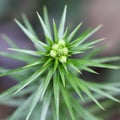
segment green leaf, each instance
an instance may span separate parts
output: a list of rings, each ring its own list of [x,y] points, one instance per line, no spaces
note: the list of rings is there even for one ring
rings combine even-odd
[[[81,106],[78,102],[77,100],[72,97],[71,98],[72,103],[75,103],[73,104],[72,104],[74,109],[75,109],[84,120],[102,120],[98,118],[93,115],[88,111]]]
[[[59,64],[58,59],[55,59],[54,68],[54,73],[58,67]]]
[[[65,72],[62,66],[59,66],[59,71],[60,75],[63,85],[64,87],[65,85]]]
[[[64,63],[62,63],[62,65],[66,73],[67,75],[68,73],[67,65]]]
[[[32,34],[39,40],[39,39],[33,28],[28,19],[26,15],[24,14],[22,14],[22,16],[24,23],[27,28],[31,33]],[[39,47],[41,46],[35,43],[34,44],[36,49],[39,50],[43,50],[43,47]]]
[[[0,94],[0,100],[3,100],[4,98],[13,96],[13,93],[20,87],[22,86],[20,85],[26,82],[27,81],[24,81],[10,88],[4,92]],[[26,89],[22,90],[18,95],[14,95],[15,96],[19,97],[20,96],[24,94],[22,93],[28,93],[29,92],[28,89],[31,89],[29,88],[28,87],[26,91]]]
[[[49,58],[45,63],[43,66],[43,67],[49,64],[53,59],[54,58]]]
[[[85,66],[81,67],[82,70],[92,73],[97,74],[100,74],[98,73],[90,68],[89,68]]]
[[[86,54],[85,55],[84,59],[89,59],[94,57],[101,53],[105,48],[105,46],[99,46],[101,47],[97,47],[93,49]]]
[[[87,82],[84,84],[86,84],[88,88],[92,90],[93,89],[95,91],[97,89],[104,92],[103,94],[104,94],[104,93],[109,95],[112,96],[117,96],[119,94],[120,90],[117,86],[114,86],[115,83],[110,83],[112,84],[108,83],[102,83],[100,84],[92,82]],[[106,95],[103,95],[99,93],[95,94],[94,95],[94,96],[97,100],[104,99],[104,96]],[[87,103],[92,101],[87,97],[85,97],[85,102]],[[120,84],[118,83],[117,83],[118,85]]]
[[[102,58],[97,58],[93,59],[94,62],[101,63],[109,62],[116,61],[120,60],[120,57],[118,56],[114,57],[110,57]]]
[[[21,67],[11,70],[9,70],[3,73],[0,73],[0,77],[14,73],[19,72],[24,70],[29,69],[35,66],[40,64],[42,62],[38,61],[36,62],[35,62],[31,64],[29,64],[25,66]]]
[[[45,24],[50,34],[51,34],[51,29],[49,19],[47,9],[45,5],[43,8],[43,12]]]
[[[79,67],[77,67],[72,64],[70,65],[69,65],[72,69],[81,74],[81,71],[77,68]]]
[[[88,66],[95,67],[103,68],[112,69],[119,69],[119,67],[114,65],[106,64],[102,64],[91,61],[89,61],[90,63],[89,62]]]
[[[66,14],[67,10],[67,6],[65,6],[64,9],[60,22],[59,28],[58,31],[58,35],[60,40],[63,39],[64,30],[65,26]]]
[[[0,94],[0,100],[1,100],[7,96],[11,95],[14,91],[18,89],[20,85],[18,85],[18,84],[10,88],[4,92]]]
[[[63,39],[66,40],[68,35],[69,29],[67,26],[63,36]]]
[[[0,94],[0,100],[4,99],[4,98],[13,96],[13,95],[13,93],[23,85],[23,82],[25,84],[27,80],[25,81],[24,81],[20,83],[19,83],[16,85],[8,89],[4,92]],[[14,96],[18,96],[19,95],[14,95]],[[21,93],[18,94],[21,95]],[[26,91],[27,93],[27,90]],[[23,91],[22,90],[22,92],[23,92]]]
[[[82,24],[82,21],[70,34],[67,39],[68,42],[70,42],[75,35],[77,31],[78,31]]]
[[[114,86],[114,83],[109,84],[107,83],[103,83],[105,84],[100,84],[98,85],[97,83],[97,87],[101,89],[111,91],[111,90],[116,92],[120,92],[120,88],[119,90],[118,86]],[[116,83],[119,85],[120,83]],[[96,87],[96,84],[95,85]]]
[[[7,98],[0,100],[0,105],[3,105],[11,107],[17,107],[22,103],[24,102],[24,99],[21,99],[17,100],[9,97],[5,97]]]
[[[37,85],[33,85],[28,87],[27,87],[21,91],[20,90],[19,94],[16,94],[13,96],[18,97],[22,97],[27,95],[33,93],[34,89],[35,91],[37,87]]]
[[[85,32],[78,38],[71,43],[75,46],[78,46],[84,42],[91,36],[96,32],[103,26],[101,25],[97,26],[95,29],[91,30],[88,30]]]
[[[31,74],[33,75],[29,78],[24,82],[24,81],[18,84],[21,86],[19,88],[14,94],[18,93],[18,92],[28,85],[40,76],[48,67],[49,66],[42,68],[34,73],[35,74]]]
[[[67,107],[71,116],[72,120],[76,120],[75,119],[73,112],[72,103],[71,103],[69,94],[67,90],[61,85],[61,91],[64,99]]]
[[[104,109],[101,105],[97,100],[98,99],[95,99],[93,95],[92,95],[90,91],[86,85],[85,82],[82,81],[82,79],[78,78],[77,77],[73,75],[76,82],[80,89],[90,97],[100,108],[104,110]],[[71,74],[72,74],[72,73],[71,72]]]
[[[79,84],[80,87],[83,91],[84,92],[97,104],[102,110],[105,110],[97,100],[98,99],[95,99],[88,88],[83,84]]]
[[[75,46],[70,50],[74,50],[75,53],[75,51],[80,52],[84,50],[87,50],[94,47],[91,45],[93,45],[105,39],[103,38],[96,40],[85,43],[79,46]]]
[[[30,105],[33,98],[33,95],[32,95],[24,101],[17,109],[10,117],[9,120],[15,120],[19,118],[19,116],[22,117],[24,117],[20,115],[24,112],[22,111],[26,111],[24,110]]]
[[[32,27],[32,26],[29,21],[26,15],[24,14],[22,14],[22,16],[24,23],[27,28],[31,33],[32,34],[36,36],[37,38],[37,36],[33,28]]]
[[[77,84],[75,83],[77,83],[74,78],[70,73],[69,75],[67,75],[68,82],[69,82],[74,89],[77,94],[78,94],[82,101],[84,101],[84,100],[81,94]]]
[[[69,64],[74,65],[78,70],[82,71],[83,70],[91,73],[98,74],[97,72],[88,67],[87,68],[85,61],[87,60],[82,59],[84,60],[69,60]],[[89,60],[88,59],[88,61],[89,61]]]
[[[74,65],[75,63],[75,66],[81,67],[81,65],[83,69],[84,66],[89,67],[95,67],[104,68],[115,69],[119,69],[119,66],[112,65],[108,64],[103,64],[96,61],[96,59],[94,62],[94,59],[89,60],[85,59],[72,59],[69,61],[73,63]]]
[[[17,60],[25,62],[29,62],[28,58],[30,57],[27,56],[24,56],[20,54],[15,54],[4,52],[0,52],[0,56],[11,58]],[[27,59],[25,58],[27,57]],[[31,56],[31,58],[32,58],[32,57]]]
[[[94,101],[102,110],[105,110],[97,100],[98,99],[95,99],[91,93],[86,87],[82,87],[81,89]]]
[[[35,107],[40,99],[41,95],[42,95],[43,85],[43,80],[42,82],[39,86],[36,92],[35,93],[34,97],[30,105],[30,108],[28,114],[26,118],[26,120],[30,120],[29,119]]]
[[[99,38],[101,39],[94,40],[89,42],[85,44],[83,44],[83,47],[88,47],[97,43],[104,40],[106,38]]]
[[[59,106],[60,102],[59,104],[60,91],[60,79],[58,74],[55,74],[53,77],[53,88],[54,96],[55,104],[56,112],[57,120],[59,120]]]
[[[50,69],[50,70],[47,75],[45,80],[44,81],[43,88],[42,92],[41,99],[42,100],[47,89],[53,75],[53,69]]]
[[[31,50],[17,49],[11,48],[7,48],[10,50],[22,53],[29,54],[27,55],[39,56],[39,57],[44,54],[46,54],[44,52],[40,52]]]
[[[42,111],[40,116],[40,120],[46,120],[46,118],[49,106],[51,101],[51,97],[52,97],[51,91],[47,92],[47,93],[45,97],[43,102]]]
[[[110,94],[103,91],[99,89],[94,87],[95,88],[91,87],[89,88],[96,93],[106,97],[116,102],[120,102],[119,100],[115,98],[111,95]]]
[[[7,36],[4,34],[2,36],[5,41],[11,46],[9,47],[18,48],[18,46],[12,41],[14,40],[12,40]]]
[[[19,21],[15,19],[15,21],[17,24],[21,29],[28,37],[33,43],[37,44],[41,47],[45,46],[47,45],[39,40],[37,40],[39,39],[35,36],[22,25]]]
[[[91,33],[89,32],[93,31],[91,29],[87,29],[87,30],[80,34],[76,39],[71,42],[71,46],[75,46],[83,39],[89,34]]]
[[[54,35],[54,41],[57,42],[58,42],[58,39],[59,41],[58,33],[55,21],[54,20],[53,18],[53,23]]]
[[[41,17],[37,11],[37,13],[38,17],[44,31],[45,35],[45,36],[51,40],[52,40],[52,37],[47,28],[47,27]]]

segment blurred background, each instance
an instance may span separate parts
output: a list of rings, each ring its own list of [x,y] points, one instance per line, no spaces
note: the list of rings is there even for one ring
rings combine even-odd
[[[58,0],[5,0],[0,0],[0,51],[6,52],[4,51],[10,52],[6,49],[9,47],[7,43],[3,40],[3,34],[5,34],[13,40],[16,44],[22,48],[34,49],[32,45],[28,39],[21,31],[17,26],[14,21],[14,18],[17,18],[20,22],[21,20],[21,14],[24,13],[27,15],[33,26],[40,37],[43,38],[43,32],[37,18],[36,11],[38,11],[42,16],[43,12],[42,10],[44,5],[46,5],[48,9],[50,19],[54,17],[57,23],[59,22],[59,19],[65,5],[69,6],[68,7],[68,9],[67,20],[66,25],[71,25],[69,26],[74,27],[82,21],[83,21],[83,25],[80,31],[84,31],[87,27],[94,27],[100,24],[103,24],[103,28],[93,36],[96,38],[100,38],[104,37],[107,39],[97,45],[99,46],[103,46],[107,47],[102,52],[101,56],[115,56],[115,55],[119,56],[120,54],[120,4],[120,0]],[[90,77],[96,81],[102,82],[109,81],[119,81],[120,79],[120,70],[106,70],[98,69],[97,71],[101,72],[100,76],[96,76],[90,75],[88,73],[88,77]],[[0,66],[3,66],[7,68],[15,68],[23,65],[24,63],[6,58],[4,57],[0,57]],[[0,92],[4,91],[6,89],[15,84],[15,81],[8,77],[4,77],[0,78]],[[11,114],[12,110],[9,108],[4,106],[0,106],[0,120],[1,120],[10,114]],[[120,120],[120,109],[116,109],[115,105],[112,106],[114,107],[115,111],[114,115],[110,114],[107,118],[107,120]],[[117,108],[120,108],[120,104],[119,103],[119,107],[117,103]],[[119,64],[120,62],[119,62],[115,64]]]

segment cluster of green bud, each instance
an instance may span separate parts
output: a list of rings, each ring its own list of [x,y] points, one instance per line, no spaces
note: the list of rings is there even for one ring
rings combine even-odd
[[[63,40],[59,40],[57,44],[56,43],[52,45],[52,48],[50,52],[50,56],[56,59],[57,59],[62,63],[66,63],[68,54],[68,49],[65,44],[65,41]]]

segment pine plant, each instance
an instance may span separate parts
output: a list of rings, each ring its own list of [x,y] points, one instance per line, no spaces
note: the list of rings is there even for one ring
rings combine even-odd
[[[33,44],[37,50],[31,50],[21,49],[14,43],[8,38],[4,36],[5,39],[8,43],[12,47],[8,49],[16,52],[16,54],[10,53],[0,52],[0,55],[25,62],[26,64],[25,66],[10,70],[1,67],[0,72],[0,77],[8,75],[18,81],[18,84],[10,88],[4,92],[0,94],[0,103],[8,105],[18,107],[15,111],[7,120],[102,120],[103,118],[96,117],[92,112],[88,109],[84,105],[90,102],[94,102],[93,106],[98,107],[95,109],[103,110],[105,113],[105,109],[102,105],[104,98],[105,97],[111,100],[119,103],[119,100],[115,97],[120,91],[120,83],[102,83],[93,82],[89,82],[81,78],[83,70],[89,72],[92,74],[99,74],[91,68],[97,67],[100,68],[117,69],[120,67],[107,63],[113,61],[120,60],[120,57],[92,58],[97,54],[97,50],[93,48],[95,44],[103,40],[105,38],[89,41],[85,41],[101,28],[101,25],[100,25],[93,29],[88,29],[77,37],[75,37],[81,26],[82,22],[76,27],[73,31],[69,32],[68,27],[66,29],[65,26],[67,7],[65,6],[60,22],[58,29],[54,19],[53,18],[53,23],[49,24],[49,19],[46,7],[44,7],[44,19],[37,13],[39,20],[44,32],[45,41],[41,41],[32,27],[29,21],[25,15],[22,16],[24,25],[15,19],[15,21],[20,28]]]

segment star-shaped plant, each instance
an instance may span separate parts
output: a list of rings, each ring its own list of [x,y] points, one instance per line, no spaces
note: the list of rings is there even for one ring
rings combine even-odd
[[[6,91],[0,95],[0,100],[3,101],[7,100],[8,104],[12,99],[18,106],[18,108],[8,120],[19,120],[24,119],[29,120],[27,119],[36,120],[66,120],[70,119],[75,120],[80,120],[81,116],[85,120],[100,120],[88,112],[83,106],[83,104],[86,100],[86,95],[94,101],[100,108],[104,110],[103,106],[97,101],[101,98],[106,97],[114,101],[119,102],[119,100],[113,97],[114,93],[119,91],[120,84],[100,84],[92,82],[88,82],[80,78],[79,75],[84,71],[97,74],[91,67],[98,67],[103,68],[118,69],[119,67],[112,65],[106,63],[106,62],[115,61],[120,59],[119,57],[99,58],[92,58],[95,54],[96,50],[90,51],[94,46],[97,43],[105,38],[89,41],[90,42],[85,42],[88,38],[101,28],[101,25],[100,25],[94,29],[88,29],[76,38],[75,36],[79,29],[82,24],[82,21],[72,32],[68,33],[68,28],[65,29],[65,24],[67,7],[65,6],[60,22],[59,28],[57,29],[55,21],[53,19],[53,31],[50,25],[46,8],[44,6],[44,21],[41,17],[38,12],[37,14],[45,35],[45,42],[41,41],[39,37],[37,36],[30,23],[25,15],[23,15],[23,19],[25,26],[23,26],[20,22],[15,19],[15,21],[21,29],[28,37],[35,46],[36,50],[30,50],[20,49],[13,43],[7,38],[5,38],[10,44],[13,48],[8,48],[18,53],[17,54],[0,52],[1,55],[26,62],[27,66],[20,67],[12,70],[2,69],[1,77],[7,75],[9,75],[19,81],[19,83]],[[75,57],[74,54],[79,54],[79,56]],[[20,104],[15,102],[19,100]],[[100,97],[96,97],[96,93],[98,96]],[[87,54],[84,53],[87,51]]]

